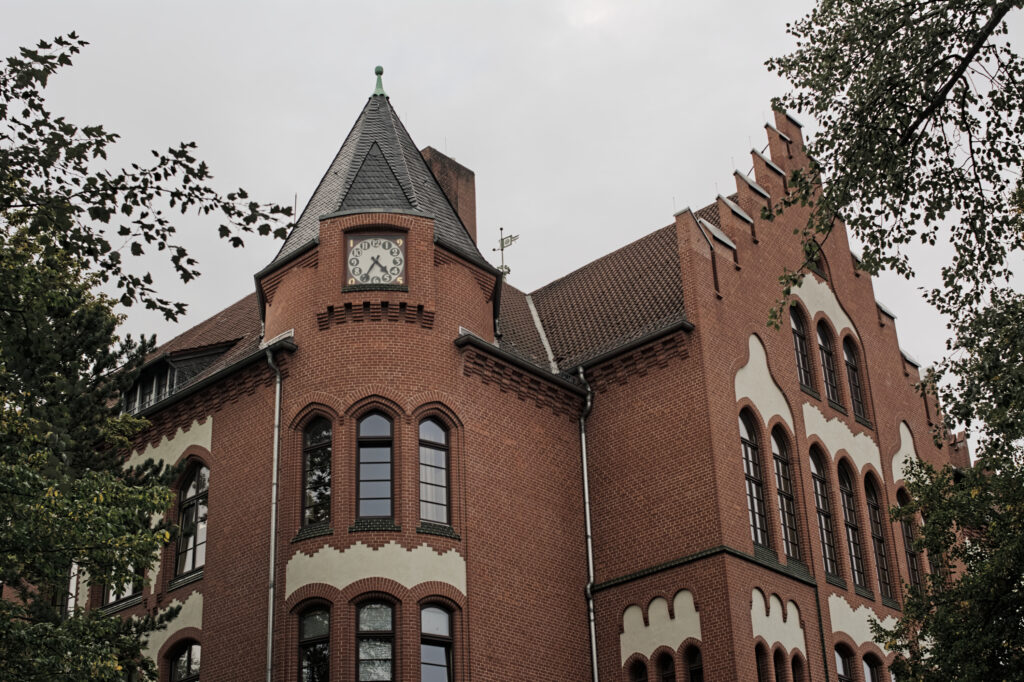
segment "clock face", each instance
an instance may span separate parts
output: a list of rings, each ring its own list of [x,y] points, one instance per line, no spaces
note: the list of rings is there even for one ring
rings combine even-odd
[[[373,235],[371,236],[352,236],[348,238],[348,251],[346,284],[350,286],[363,285],[405,285],[405,242],[403,238],[391,235]]]

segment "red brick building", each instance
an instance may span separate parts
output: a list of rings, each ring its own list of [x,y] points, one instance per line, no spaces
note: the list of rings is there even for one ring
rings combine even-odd
[[[796,208],[774,223],[760,217],[786,193],[786,175],[806,162],[799,123],[782,114],[766,127],[767,155],[753,151],[754,177],[736,173],[736,192],[697,211],[682,210],[664,227],[527,295],[508,285],[477,248],[473,173],[430,147],[418,151],[379,83],[277,257],[255,277],[255,292],[161,347],[148,363],[127,407],[152,421],[131,457],[186,464],[169,517],[184,528],[138,589],[81,588],[78,601],[127,614],[182,605],[178,619],[148,640],[164,680],[542,680],[886,680],[887,653],[872,642],[868,619],[898,617],[904,584],[920,578],[927,562],[907,548],[905,528],[890,522],[886,510],[900,501],[903,464],[910,458],[967,465],[966,448],[932,442],[934,408],[918,395],[918,366],[898,347],[894,315],[875,302],[870,276],[860,272],[841,225],[825,244],[823,257],[797,290],[781,330],[765,326],[782,270],[800,266],[803,256],[793,230],[807,218]]]

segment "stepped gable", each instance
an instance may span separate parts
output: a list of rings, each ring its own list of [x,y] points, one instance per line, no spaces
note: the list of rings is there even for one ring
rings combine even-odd
[[[434,219],[434,238],[440,244],[490,271],[494,268],[484,259],[384,93],[378,84],[378,90],[371,96],[271,265],[278,263],[319,237],[319,222],[322,217],[350,213],[387,212],[413,213]]]
[[[527,303],[526,294],[505,282],[502,285],[499,325],[501,332],[499,347],[547,371],[551,370],[548,356]]]

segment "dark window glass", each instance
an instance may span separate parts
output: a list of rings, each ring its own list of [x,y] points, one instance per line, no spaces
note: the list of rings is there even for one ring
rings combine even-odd
[[[131,597],[141,593],[143,582],[142,577],[138,576],[137,578],[120,585],[109,584],[104,587],[103,602],[104,605],[111,604]]]
[[[381,413],[371,413],[360,420],[358,430],[359,472],[359,517],[392,517],[392,423]]]
[[[791,669],[793,682],[807,682],[802,661],[798,658],[793,658]]]
[[[672,656],[667,653],[663,653],[658,656],[656,662],[657,682],[675,682],[676,680],[674,661]]]
[[[795,307],[790,307],[790,314],[796,360],[796,364],[798,371],[798,377],[800,384],[808,388],[812,388],[813,382],[809,361],[807,336],[805,326],[801,315]]]
[[[771,440],[776,483],[778,494],[778,505],[784,550],[787,557],[800,560],[800,552],[796,518],[794,492],[792,482],[790,462],[785,439],[782,433],[777,429],[772,432]]]
[[[701,650],[692,644],[686,651],[684,657],[685,663],[689,677],[688,682],[704,682],[704,676]]]
[[[769,678],[767,653],[759,644],[755,649],[756,670],[757,678],[757,682],[770,682]]]
[[[852,657],[844,653],[838,646],[835,650],[835,656],[836,666],[839,682],[853,682],[853,676]]]
[[[201,647],[198,643],[192,642],[185,645],[175,657],[171,661],[171,667],[170,676],[171,682],[197,682],[200,678],[200,669]]]
[[[909,574],[909,582],[912,587],[921,587],[921,569],[919,555],[914,546],[915,535],[912,523],[905,519],[900,522],[905,553]],[[900,506],[906,505],[909,501],[907,494],[901,490],[898,494],[897,499]]]
[[[832,517],[830,506],[829,487],[826,470],[822,467],[822,455],[816,449],[812,449],[810,455],[810,461],[820,542],[823,556],[824,568],[827,574],[838,576],[838,571]]]
[[[394,657],[393,647],[394,641],[393,610],[390,605],[380,602],[373,602],[360,607],[358,611],[357,633],[358,641],[358,680],[363,681],[394,681],[393,663]]]
[[[882,682],[882,664],[871,657],[867,656],[862,660],[862,669],[865,682]]]
[[[435,606],[426,606],[421,611],[421,682],[452,682],[452,649],[451,616],[447,610]]]
[[[856,500],[851,478],[845,464],[841,464],[838,472],[840,493],[843,510],[845,530],[850,561],[850,566],[854,582],[857,586],[866,587],[866,582],[861,551],[859,524],[856,512]]]
[[[419,428],[420,486],[420,516],[421,520],[442,524],[449,524],[448,495],[448,434],[444,426],[434,419],[428,419],[421,422]]]
[[[180,575],[202,568],[205,563],[207,528],[207,508],[209,469],[201,464],[193,468],[184,482],[180,493],[178,525],[181,527],[178,541],[175,574]]]
[[[893,593],[888,561],[883,511],[881,506],[877,489],[874,483],[869,480],[866,484],[866,498],[869,515],[869,522],[875,561],[877,569],[880,592],[884,597],[892,599]]]
[[[648,678],[646,665],[641,661],[636,661],[630,666],[629,675],[630,682],[647,682]]]
[[[309,424],[304,433],[304,487],[302,524],[306,526],[330,522],[332,439],[332,429],[330,421],[324,418],[318,418]]]
[[[819,323],[817,329],[817,333],[821,363],[823,373],[827,399],[837,404],[840,402],[833,348],[831,337],[823,323]]]
[[[856,351],[850,339],[846,339],[843,344],[844,356],[851,396],[852,403],[854,414],[862,419],[867,419],[866,411]]]
[[[300,616],[299,627],[299,661],[300,665],[299,678],[300,682],[328,682],[330,678],[329,659],[330,611],[325,607],[315,607],[306,611]]]
[[[763,493],[763,485],[757,436],[751,420],[748,414],[744,412],[739,416],[739,421],[746,486],[748,509],[752,538],[755,544],[769,547],[769,540]]]
[[[786,682],[785,667],[785,658],[781,651],[776,651],[773,659],[775,682]]]

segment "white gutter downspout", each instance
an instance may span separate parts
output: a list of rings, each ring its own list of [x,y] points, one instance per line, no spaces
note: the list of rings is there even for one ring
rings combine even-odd
[[[578,369],[578,376],[586,389],[585,405],[579,419],[584,504],[586,541],[588,568],[588,580],[585,590],[587,604],[591,655],[592,677],[593,682],[599,682],[597,653],[596,624],[593,593],[594,581],[594,561],[590,506],[588,466],[586,435],[586,420],[592,408],[593,392],[584,375],[584,370],[581,365]]]
[[[273,437],[272,490],[270,527],[268,606],[267,636],[266,645],[266,682],[271,682],[274,620],[276,557],[276,538],[280,441],[282,377],[279,367],[274,363],[272,348],[266,348],[266,354],[268,365],[276,373],[275,407]]]

